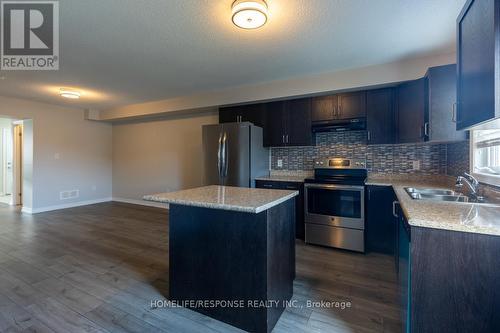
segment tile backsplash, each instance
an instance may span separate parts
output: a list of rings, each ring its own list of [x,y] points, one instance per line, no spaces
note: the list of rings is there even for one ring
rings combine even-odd
[[[462,175],[464,171],[469,170],[470,166],[470,154],[469,141],[463,142],[451,143],[447,145],[447,174],[451,176],[455,176]]]
[[[469,165],[464,160],[463,154],[467,149],[467,160],[468,158],[468,142],[463,142],[448,144],[423,143],[417,144],[377,145],[367,145],[366,131],[354,131],[350,132],[340,132],[318,133],[316,137],[316,147],[299,147],[271,148],[271,167],[273,171],[285,170],[290,171],[309,171],[313,169],[314,160],[331,157],[341,157],[367,160],[368,171],[372,173],[385,174],[413,174],[432,175],[461,173],[464,165]],[[414,170],[414,161],[418,161],[420,166],[419,170]],[[281,160],[282,166],[278,168],[278,160]],[[450,151],[451,156],[447,156]]]

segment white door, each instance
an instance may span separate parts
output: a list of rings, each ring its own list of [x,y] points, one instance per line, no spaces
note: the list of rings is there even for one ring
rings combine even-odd
[[[4,155],[4,159],[3,157],[4,163],[5,172],[4,183],[4,193],[8,195],[12,194],[13,174],[13,150],[12,131],[9,129],[3,129],[3,138],[4,150],[3,148]]]

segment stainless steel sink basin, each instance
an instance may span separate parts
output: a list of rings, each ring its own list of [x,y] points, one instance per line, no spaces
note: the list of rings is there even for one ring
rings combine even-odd
[[[452,190],[442,189],[438,189],[416,188],[409,187],[405,189],[412,199],[421,200],[427,200],[445,202],[460,202],[465,203],[470,201],[469,197],[463,195]]]
[[[430,195],[445,195],[450,196],[461,195],[461,194],[451,190],[443,189],[435,189],[415,188],[409,187],[404,189],[410,194],[414,193]]]
[[[422,200],[442,201],[445,202],[469,202],[469,198],[467,196],[461,195],[443,195],[435,194],[415,193],[409,193],[410,195],[413,199]]]
[[[491,200],[488,198],[481,197],[473,198],[467,196],[461,193],[446,189],[438,189],[418,188],[408,187],[404,189],[412,199],[419,200],[427,200],[437,202],[447,202],[466,203],[479,205],[499,207],[500,203],[496,200]]]

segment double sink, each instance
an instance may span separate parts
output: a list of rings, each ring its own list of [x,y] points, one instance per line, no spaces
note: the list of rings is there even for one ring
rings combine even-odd
[[[489,201],[483,197],[473,198],[452,190],[444,189],[434,189],[422,188],[406,187],[405,189],[408,194],[412,199],[419,200],[425,200],[441,202],[473,203],[475,204],[498,205],[498,203]]]
[[[421,200],[443,201],[450,202],[469,202],[470,198],[460,193],[456,192],[452,190],[440,189],[436,189],[418,188],[408,187],[404,189],[407,190],[406,191],[412,199]]]

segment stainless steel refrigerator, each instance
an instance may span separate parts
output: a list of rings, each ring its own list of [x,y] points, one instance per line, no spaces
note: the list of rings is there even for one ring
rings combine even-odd
[[[263,147],[263,129],[248,122],[242,122],[240,123],[227,123],[215,125],[206,125],[202,127],[204,170],[204,185],[221,185],[243,187],[255,187],[255,178],[261,176],[269,175],[269,150]]]

